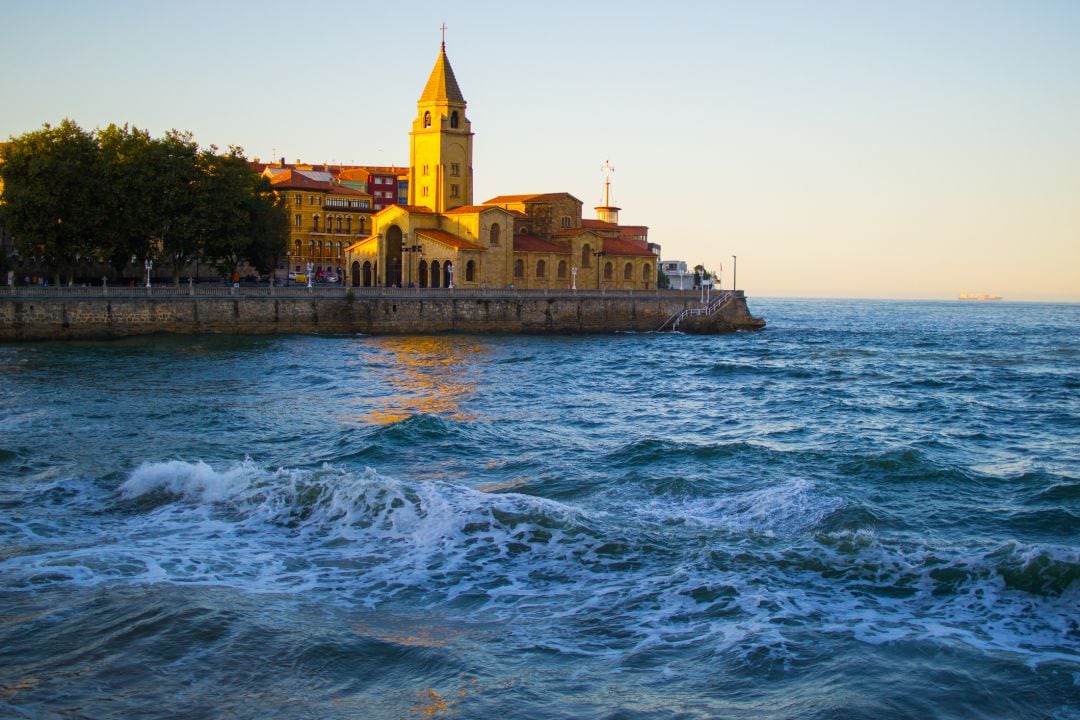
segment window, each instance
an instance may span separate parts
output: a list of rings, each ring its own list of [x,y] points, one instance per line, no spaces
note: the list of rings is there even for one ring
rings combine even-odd
[[[561,228],[571,228],[571,218],[568,216],[563,216],[561,219]]]
[[[459,184],[451,184],[450,189],[450,198],[459,198]]]
[[[457,178],[460,174],[460,165],[457,163],[451,163],[450,168],[450,175]]]
[[[590,267],[591,252],[591,248],[589,244],[584,244],[582,248],[581,261],[581,267]]]
[[[429,111],[425,111],[423,118],[423,127],[428,129],[431,125],[431,115]]]
[[[314,215],[312,219],[313,223],[312,228],[313,232],[319,232],[319,215]]]
[[[341,233],[343,228],[342,224],[343,220],[342,216],[338,215],[336,219],[336,223],[337,225],[336,229],[337,233]]]
[[[627,262],[624,268],[624,279],[631,280],[633,275],[633,268],[632,263]]]
[[[544,278],[546,275],[546,262],[542,259],[537,261],[536,270],[536,278]]]
[[[514,272],[514,277],[519,278],[524,278],[524,262],[521,258],[515,261]]]
[[[651,280],[651,267],[647,262],[642,269],[642,280],[647,281]]]
[[[299,229],[302,225],[302,215],[298,213],[294,218],[294,226]]]
[[[429,165],[425,163],[422,167],[422,175],[426,176],[429,175]]]
[[[566,278],[566,262],[567,261],[563,260],[558,263],[557,270],[557,278]]]
[[[301,194],[295,194],[294,197],[294,205],[298,206],[302,205],[302,203],[303,199]]]
[[[451,128],[458,128],[459,124],[459,115],[456,110],[451,113],[450,124]]]
[[[500,241],[500,227],[496,222],[491,227],[490,231],[490,235],[489,246],[498,246]]]
[[[613,272],[613,266],[611,262],[606,262],[604,268],[604,279],[609,280],[612,278]]]
[[[424,197],[428,197],[429,195],[429,187],[427,186],[423,186],[422,189],[422,196]]]
[[[346,228],[346,234],[352,234],[352,216],[345,218]]]
[[[310,205],[314,205],[314,196],[310,195],[309,194],[308,200],[308,204]]]
[[[475,270],[475,261],[469,260],[466,265],[465,276],[466,281],[474,282]]]

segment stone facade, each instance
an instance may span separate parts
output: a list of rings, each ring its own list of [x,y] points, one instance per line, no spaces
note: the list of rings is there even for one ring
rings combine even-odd
[[[650,290],[656,287],[657,252],[647,241],[646,226],[621,227],[615,222],[583,219],[583,202],[566,192],[499,196],[473,206],[473,135],[465,101],[443,46],[418,102],[410,134],[409,203],[385,208],[373,215],[371,235],[348,247],[345,260],[349,283],[355,287],[447,287],[450,283],[459,288],[577,288]],[[617,219],[617,207],[597,208],[607,220]]]

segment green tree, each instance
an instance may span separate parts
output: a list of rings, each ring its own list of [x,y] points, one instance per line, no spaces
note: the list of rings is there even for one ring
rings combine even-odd
[[[288,236],[288,217],[284,208],[279,206],[268,180],[260,176],[249,166],[241,148],[233,146],[224,156],[205,155],[205,174],[204,237],[203,258],[215,265],[224,276],[231,276],[244,260],[264,273],[274,267],[286,247]]]
[[[658,268],[657,271],[657,289],[670,289],[670,280],[668,276],[664,273],[662,269]]]
[[[167,132],[165,136],[154,144],[153,162],[157,172],[153,201],[155,221],[152,241],[156,251],[156,257],[170,267],[173,284],[179,285],[181,272],[188,264],[201,256],[205,222],[205,199],[207,195],[203,156],[189,131],[182,132],[174,129]]]
[[[0,173],[4,189],[4,202],[0,207],[0,220],[15,238],[21,256],[38,258],[58,285],[62,278],[73,281],[77,259],[81,256],[101,256],[104,250],[103,237],[105,217],[105,177],[104,166],[96,139],[68,118],[55,127],[45,124],[41,129],[11,139],[4,147]]]
[[[268,179],[260,176],[256,180],[248,205],[250,221],[249,242],[245,260],[262,273],[272,272],[278,265],[281,255],[285,253],[290,235],[289,216],[283,200],[278,198],[273,191]]]
[[[160,210],[158,206],[163,193],[160,141],[152,139],[147,131],[111,124],[97,135],[104,163],[108,195],[106,206],[108,220],[105,232],[107,239],[106,256],[99,259],[106,260],[118,271],[122,270],[133,256],[139,260],[154,256],[157,250],[155,241],[160,235]]]

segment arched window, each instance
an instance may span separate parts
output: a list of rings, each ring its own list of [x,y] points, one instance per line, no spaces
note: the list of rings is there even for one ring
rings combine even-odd
[[[319,215],[314,215],[312,220],[313,224],[312,228],[313,232],[319,232]]]
[[[301,255],[302,249],[302,245],[301,240],[295,240],[295,250],[294,254],[298,257]]]
[[[337,221],[337,232],[340,233],[342,232],[342,226],[343,220],[342,216],[338,215],[336,219]]]
[[[646,263],[642,269],[642,281],[649,281],[651,278],[651,268],[650,264]]]
[[[425,111],[423,118],[423,127],[428,129],[431,125],[431,116],[430,111]]]
[[[565,260],[561,260],[558,264],[557,269],[557,278],[566,278],[566,269],[567,265]]]
[[[515,261],[514,272],[514,277],[519,278],[524,278],[524,262],[522,259],[518,259]]]
[[[418,267],[418,287],[425,288],[428,286],[428,263],[422,259]]]
[[[346,228],[346,234],[352,235],[352,217],[350,216],[345,218]]]
[[[546,275],[546,261],[542,259],[537,261],[536,268],[536,278],[544,278]]]
[[[442,286],[441,277],[441,269],[438,261],[433,261],[431,264],[431,288],[438,288]]]
[[[610,262],[606,262],[604,268],[604,279],[611,279],[613,274],[613,264]]]
[[[314,240],[309,241],[309,256],[314,256],[315,252],[315,246],[316,244]]]
[[[451,128],[458,128],[459,122],[459,116],[456,110],[451,113],[450,124]]]
[[[582,246],[581,263],[581,267],[590,267],[591,251],[590,245],[586,243]]]
[[[624,279],[628,280],[632,280],[633,270],[632,263],[627,262],[624,268]]]
[[[498,223],[494,223],[491,227],[490,232],[490,239],[489,244],[492,246],[498,246],[500,241],[500,227]]]
[[[465,280],[470,282],[474,281],[475,277],[475,262],[472,260],[468,260],[466,267],[465,276]]]

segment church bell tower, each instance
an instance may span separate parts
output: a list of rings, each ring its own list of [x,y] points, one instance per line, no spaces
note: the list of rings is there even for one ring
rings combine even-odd
[[[417,105],[418,111],[410,136],[409,204],[428,208],[439,213],[473,203],[472,152],[473,135],[470,122],[465,115],[466,103],[456,80],[445,50],[445,24],[441,50]]]

